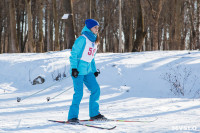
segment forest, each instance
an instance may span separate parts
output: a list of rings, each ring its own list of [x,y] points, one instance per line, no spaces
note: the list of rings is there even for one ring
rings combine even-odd
[[[99,33],[101,42],[97,51],[102,53],[107,52],[119,53],[128,52],[155,51],[158,50],[195,50],[200,49],[200,39],[199,35],[200,25],[200,0],[0,0],[0,53],[40,53],[52,51],[60,51],[66,49],[71,49],[76,38],[81,35],[81,31],[85,24],[85,20],[91,18],[97,20],[100,24]],[[62,19],[64,14],[68,14],[68,19]]]

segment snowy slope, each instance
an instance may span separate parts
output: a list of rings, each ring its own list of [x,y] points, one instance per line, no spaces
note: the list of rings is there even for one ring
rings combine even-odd
[[[59,52],[52,52],[36,54],[31,53],[25,54],[0,54],[0,133],[50,133],[83,132],[87,133],[92,132],[115,132],[119,133],[132,132],[196,132],[200,132],[200,111],[199,113],[200,105],[200,51],[159,51],[135,53],[125,53],[121,54],[117,53],[98,53],[96,57],[96,64],[101,73],[97,79],[101,87],[100,109],[102,114],[109,118],[115,119],[132,120],[151,120],[158,119],[154,122],[150,123],[137,123],[103,122],[87,122],[90,124],[101,126],[112,126],[116,124],[117,128],[111,131],[107,131],[88,127],[59,124],[48,122],[47,119],[67,120],[68,110],[71,103],[73,93],[72,82],[69,72],[69,61],[70,51],[67,50]],[[88,104],[90,92],[84,87],[84,95],[80,107],[79,119],[88,119],[88,112],[89,108]],[[31,83],[38,76],[45,78],[44,84],[32,85]],[[183,94],[175,92],[176,87],[180,89]],[[59,81],[53,80],[61,73]],[[21,102],[17,102],[17,97],[21,97]],[[49,97],[50,101],[46,102]],[[174,88],[173,84],[177,86]]]

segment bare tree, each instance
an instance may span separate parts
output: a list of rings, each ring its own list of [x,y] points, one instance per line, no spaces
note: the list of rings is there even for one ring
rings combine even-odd
[[[197,0],[197,25],[196,29],[197,33],[197,47],[195,48],[200,49],[200,30],[199,32],[200,24],[200,0]]]
[[[97,19],[97,15],[96,8],[97,8],[96,4],[96,0],[90,0],[90,18],[95,19]]]
[[[123,48],[122,39],[122,12],[121,9],[122,11],[121,7],[122,8],[121,4],[121,0],[119,0],[119,51],[120,53],[123,52]]]
[[[65,43],[65,48],[67,48],[71,49],[75,39],[74,26],[73,17],[72,13],[73,15],[72,8],[73,7],[72,4],[73,4],[72,1],[73,0],[65,0],[63,6],[64,4],[65,14],[66,12],[69,16],[68,19],[65,20],[65,41],[66,45]]]
[[[3,46],[2,39],[3,25],[3,18],[4,20],[3,16],[3,8],[4,10],[3,5],[5,3],[1,2],[0,5],[0,7],[2,10],[0,10],[0,55],[3,51]]]
[[[187,1],[189,2],[188,5],[189,3],[188,9],[189,7],[189,11],[190,25],[190,30],[191,28],[190,33],[190,40],[189,49],[191,50],[195,49],[195,45],[196,35],[195,24],[194,9],[194,3],[195,5],[194,1]]]
[[[50,23],[51,19],[50,21],[51,15],[50,17],[51,12],[50,14],[51,10],[51,2],[50,4],[49,0],[46,0],[45,2],[46,6],[45,11],[45,40],[44,47],[44,51],[52,51],[53,49],[51,44],[52,40],[51,35],[50,37],[51,32],[49,31],[51,31],[51,27]]]
[[[142,47],[146,34],[146,32],[144,30],[144,20],[142,8],[141,2],[140,0],[136,0],[138,10],[137,8],[138,15],[137,18],[137,24],[136,35],[136,39],[134,43],[133,50],[131,51],[135,52],[139,52],[142,51]]]
[[[39,21],[38,19],[39,23],[39,41],[38,41],[36,49],[37,49],[37,52],[43,52],[44,45],[43,38],[43,1],[41,0],[36,1],[39,3],[37,4],[39,8],[38,9],[38,17]]]
[[[99,31],[101,40],[98,52],[119,52],[120,38],[123,40],[123,44],[124,52],[152,50],[175,50],[196,49],[200,49],[200,31],[199,33],[200,17],[199,13],[200,7],[200,0],[121,0],[121,7],[119,9],[120,4],[119,0],[42,0],[2,0],[0,3],[0,53],[15,52],[43,52],[56,50],[69,49],[71,48],[74,42],[75,38],[79,36],[83,27],[85,26],[85,20],[89,18],[96,19],[100,24],[100,29]],[[119,17],[120,9],[122,9],[122,29],[120,32]],[[66,20],[61,20],[62,14],[69,14],[69,18]],[[121,38],[118,33],[122,33]]]
[[[11,33],[10,40],[11,38],[9,45],[9,51],[10,53],[14,53],[19,52],[18,44],[17,42],[16,31],[16,27],[15,12],[15,8],[14,4],[15,5],[13,0],[9,0],[9,8],[10,22],[10,32],[11,30],[10,35]]]
[[[135,18],[136,18],[134,13],[136,12],[133,10],[137,8],[136,5],[133,0],[129,0],[131,1],[123,1],[122,12],[122,23],[123,27],[124,39],[124,52],[131,52],[133,47],[134,38],[135,32],[135,28],[134,28],[136,23],[135,22]],[[127,17],[128,16],[130,17]]]
[[[58,16],[57,9],[56,0],[53,0],[53,12],[54,20],[55,34],[55,42],[54,40],[55,47],[55,51],[59,51],[60,50],[59,39],[59,29],[58,20]]]
[[[152,50],[158,50],[158,22],[160,15],[160,13],[162,9],[163,0],[151,0],[153,2],[149,2],[151,1],[149,0],[148,1],[149,4],[151,8],[152,19],[153,18],[152,24],[153,32],[152,30],[153,37],[153,41]]]
[[[33,38],[33,28],[31,27],[33,27],[32,23],[32,19],[31,6],[31,0],[25,0],[26,2],[27,11],[28,21],[28,38],[27,42],[26,47],[29,53],[30,52],[36,52],[36,48]]]

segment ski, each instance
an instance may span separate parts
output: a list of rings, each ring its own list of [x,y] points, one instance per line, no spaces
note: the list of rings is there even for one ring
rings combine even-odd
[[[63,121],[51,120],[47,120],[53,122],[66,124],[75,125],[79,125],[89,127],[100,129],[111,130],[116,128],[116,126],[110,127],[102,127],[88,124],[80,123],[75,123],[77,124],[70,123],[67,121]]]
[[[144,120],[119,120],[113,119],[99,120],[93,120],[89,119],[83,120],[79,120],[80,122],[91,121],[104,121],[111,122],[109,121],[120,122],[141,122],[146,123],[153,122],[157,120],[157,118],[155,119],[150,121],[146,120],[148,121]]]

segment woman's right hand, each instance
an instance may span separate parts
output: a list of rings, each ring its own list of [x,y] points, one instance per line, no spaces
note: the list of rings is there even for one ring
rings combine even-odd
[[[78,73],[77,69],[72,69],[72,76],[76,78],[78,77],[79,71]]]

